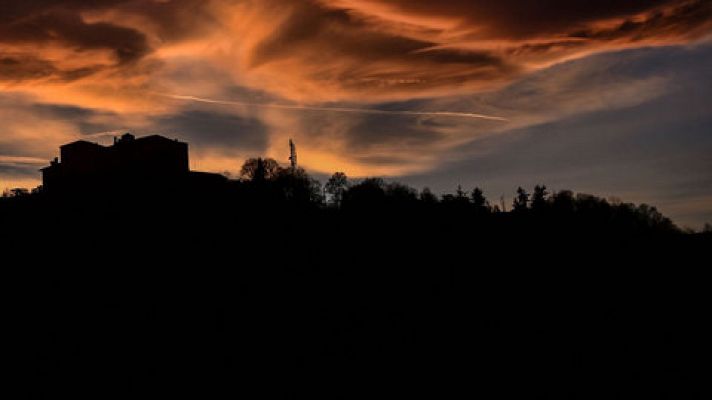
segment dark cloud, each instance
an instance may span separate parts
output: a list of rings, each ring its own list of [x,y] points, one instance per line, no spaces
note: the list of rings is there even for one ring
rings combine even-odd
[[[43,78],[53,75],[57,72],[52,63],[47,61],[23,55],[11,56],[5,55],[0,58],[0,81],[18,81]]]
[[[57,68],[52,62],[26,54],[6,54],[4,55],[0,53],[0,82],[6,82],[10,83],[49,78],[54,80],[63,81],[72,81],[92,74],[103,68],[100,67],[87,67],[62,70]]]
[[[150,50],[145,35],[136,30],[104,22],[92,23],[86,23],[79,13],[83,7],[71,3],[66,7],[60,7],[61,2],[55,2],[54,6],[47,3],[45,8],[39,8],[35,3],[23,10],[16,6],[14,10],[10,10],[11,19],[6,15],[0,26],[0,41],[8,43],[23,44],[40,44],[57,43],[77,50],[106,49],[113,51],[119,63],[125,63],[139,59]],[[0,14],[5,10],[0,9]]]
[[[6,156],[0,144],[0,192],[8,189],[17,188],[24,188],[29,189],[38,186],[37,178],[40,174],[40,169],[46,165],[46,161],[42,159],[38,159],[33,157],[24,157]]]
[[[199,110],[184,110],[170,115],[166,115],[155,119],[152,123],[152,129],[163,134],[180,138],[189,142],[193,145],[204,148],[217,148],[226,153],[232,152],[236,149],[251,151],[256,153],[263,152],[267,146],[267,133],[265,125],[258,119],[229,114]]]
[[[649,13],[645,18],[636,20],[627,18],[612,28],[604,29],[588,29],[571,33],[570,37],[598,40],[614,40],[623,38],[632,41],[643,40],[648,37],[658,35],[665,35],[672,36],[676,35],[687,36],[699,35],[709,30],[712,20],[712,2],[706,1],[691,1],[680,4],[665,12],[661,10]]]
[[[42,166],[38,164],[22,163],[12,163],[4,161],[0,157],[0,177],[3,177],[0,181],[0,190],[4,190],[6,187],[3,180],[11,181],[9,180],[28,180],[28,181],[36,179],[38,174],[38,169]]]
[[[29,1],[10,1],[0,2],[0,43],[13,47],[14,56],[0,50],[0,58],[4,62],[0,69],[0,80],[29,80],[47,78],[63,81],[72,81],[105,69],[106,65],[102,65],[87,54],[85,60],[78,59],[70,61],[84,66],[73,68],[65,68],[61,66],[63,60],[56,60],[56,54],[52,54],[52,48],[61,48],[79,52],[78,58],[82,57],[81,52],[92,50],[108,50],[114,55],[114,68],[134,68],[130,65],[145,57],[153,51],[150,44],[149,35],[162,42],[184,38],[201,31],[201,24],[196,24],[200,18],[206,19],[205,3],[197,0],[152,1],[136,0],[102,0],[94,1],[72,0],[35,0]],[[85,13],[103,13],[112,12],[115,16],[112,20],[91,22],[86,18]],[[129,16],[144,24],[146,28],[127,25],[123,20],[124,16]]]
[[[293,4],[289,7],[290,13],[286,21],[276,27],[270,36],[262,40],[251,55],[251,66],[258,66],[263,63],[305,50],[309,51],[315,44],[327,47],[324,57],[332,57],[352,55],[358,55],[364,58],[394,57],[402,54],[424,49],[433,44],[408,38],[368,31],[368,25],[350,16],[345,10],[332,10],[307,2]]]
[[[367,116],[351,126],[346,136],[346,144],[349,149],[357,153],[368,153],[380,147],[399,148],[404,153],[411,149],[425,149],[438,143],[443,138],[437,132],[432,125],[422,123],[420,119],[415,119],[411,117],[397,116]]]
[[[401,59],[405,57],[414,62],[430,60],[439,63],[465,63],[473,65],[497,63],[502,61],[486,53],[469,52],[444,49],[425,51],[433,47],[436,42],[413,39],[372,29],[367,23],[351,16],[346,10],[336,10],[320,7],[309,2],[290,4],[290,15],[271,35],[259,43],[251,56],[251,66],[256,67],[270,61],[292,56],[305,51],[313,55],[315,49],[321,52],[321,57],[337,60],[341,57],[351,57],[366,60]]]
[[[407,154],[403,154],[399,155],[390,154],[382,156],[374,155],[362,155],[353,157],[353,161],[360,163],[376,166],[383,167],[401,167],[405,163],[409,162]]]
[[[224,0],[211,1],[205,0],[173,0],[167,1],[125,0],[113,8],[124,15],[139,16],[143,22],[151,25],[150,29],[159,41],[168,42],[197,37],[219,24],[221,15],[214,15],[210,5]],[[228,4],[233,0],[227,0]]]
[[[29,0],[25,1],[5,1],[0,4],[0,22],[5,23],[11,23],[44,13],[59,10],[74,12],[85,10],[106,8],[127,2],[124,0],[95,0],[91,1],[79,0]]]
[[[93,135],[102,132],[112,131],[121,128],[122,124],[121,118],[116,114],[112,112],[80,107],[58,104],[54,104],[33,103],[24,106],[24,109],[30,112],[37,118],[48,120],[63,121],[75,125],[77,130],[76,135]]]
[[[476,33],[479,38],[510,38],[523,39],[552,34],[561,34],[597,22],[619,19],[626,19],[641,14],[656,13],[667,7],[672,7],[686,16],[685,20],[689,22],[699,22],[696,12],[701,12],[709,2],[705,0],[632,0],[627,1],[609,0],[576,1],[564,0],[507,0],[499,1],[477,0],[452,0],[435,2],[427,0],[383,0],[379,2],[396,7],[403,13],[437,17],[442,16],[459,19],[463,27],[476,26],[483,28]]]

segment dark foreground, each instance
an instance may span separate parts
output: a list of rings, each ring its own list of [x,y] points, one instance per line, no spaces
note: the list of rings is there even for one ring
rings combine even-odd
[[[6,359],[24,398],[147,398],[404,398],[563,399],[699,399],[709,398],[709,236],[624,228],[598,220],[568,216],[503,213],[482,215],[446,210],[376,207],[339,211],[255,203],[236,205],[207,200],[161,201],[152,202],[54,203],[39,200],[3,208],[2,250],[5,294],[4,321]]]

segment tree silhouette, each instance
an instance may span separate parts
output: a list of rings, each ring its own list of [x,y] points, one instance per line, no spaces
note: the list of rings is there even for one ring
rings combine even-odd
[[[638,206],[637,211],[639,217],[644,223],[646,228],[649,228],[657,230],[668,230],[674,227],[674,225],[671,220],[670,220],[659,212],[656,207],[651,206],[647,204],[643,203]]]
[[[455,196],[458,202],[467,203],[469,203],[469,199],[467,193],[463,190],[461,185],[458,185]]]
[[[395,182],[387,185],[386,184],[385,191],[388,203],[393,206],[400,208],[407,208],[416,204],[418,200],[418,195],[416,190],[404,184]]]
[[[438,203],[438,198],[432,192],[429,187],[425,187],[421,192],[419,197],[421,202],[425,204],[430,205]]]
[[[486,212],[490,210],[489,204],[482,191],[479,187],[475,187],[471,194],[472,203],[475,211],[479,213]]]
[[[282,194],[282,199],[295,205],[305,206],[314,205],[319,205],[323,202],[321,186],[318,180],[311,178],[302,168],[290,169],[280,169],[276,176],[272,181],[273,189]]]
[[[329,179],[325,185],[325,190],[331,197],[330,202],[338,207],[339,207],[342,201],[344,193],[348,188],[349,184],[348,179],[345,173],[341,172],[335,172]]]
[[[347,208],[372,209],[384,205],[386,196],[385,189],[385,182],[380,178],[367,178],[357,184],[350,187],[344,194],[342,201],[342,207]]]
[[[427,187],[420,193],[406,185],[395,182],[387,183],[381,178],[367,178],[355,185],[350,185],[347,176],[342,172],[336,172],[328,180],[325,189],[337,210],[326,213],[326,218],[339,218],[340,210],[382,210],[402,213],[417,210],[421,214],[413,214],[411,220],[445,217],[450,220],[473,217],[485,213],[492,213],[489,217],[476,221],[501,231],[525,224],[537,224],[545,222],[555,230],[579,229],[588,232],[615,232],[620,237],[648,232],[664,233],[681,232],[674,224],[654,207],[646,204],[635,205],[617,200],[609,202],[596,196],[563,190],[549,196],[545,185],[536,185],[531,196],[520,186],[512,203],[515,214],[506,214],[504,199],[497,207],[491,207],[479,186],[467,194],[459,184],[454,193],[444,194],[441,202]],[[134,191],[118,193],[116,188],[103,186],[99,183],[88,183],[86,187],[74,186],[69,194],[73,200],[99,203],[101,196],[125,200],[135,195],[137,206],[159,196],[163,201],[179,194],[188,200],[205,205],[206,212],[233,212],[219,207],[228,203],[233,207],[260,211],[261,215],[278,215],[282,210],[298,216],[296,209],[318,212],[325,204],[321,184],[300,168],[284,169],[272,158],[249,158],[241,168],[242,180],[204,180],[200,174],[188,176],[183,180],[170,181],[149,193],[140,182],[134,184]],[[29,191],[17,188],[11,190],[7,189],[0,200],[2,213],[7,216],[13,213],[13,207],[46,207],[56,200],[51,193],[41,190]],[[534,212],[547,210],[538,214],[541,218],[529,218],[523,211],[530,209]]]
[[[241,169],[240,174],[244,179],[253,180],[272,180],[277,177],[282,169],[277,161],[271,158],[267,158],[263,159],[258,157],[259,158],[251,158],[245,161]]]
[[[462,189],[461,185],[458,185],[455,194],[444,194],[442,197],[442,203],[446,208],[457,209],[466,209],[470,204],[470,199],[467,193]]]
[[[531,206],[532,210],[540,211],[546,208],[547,202],[547,197],[549,193],[546,190],[546,185],[536,185],[533,192],[531,200]]]
[[[572,213],[575,208],[575,202],[573,192],[569,190],[561,190],[553,195],[552,202],[551,204],[554,210],[559,214],[564,213]]]
[[[11,188],[13,189],[9,189],[6,193],[3,193],[4,197],[22,197],[27,196],[31,193],[30,192],[27,188]]]
[[[526,211],[528,207],[529,195],[522,187],[518,187],[516,192],[517,194],[514,199],[513,204],[513,211],[518,212]]]

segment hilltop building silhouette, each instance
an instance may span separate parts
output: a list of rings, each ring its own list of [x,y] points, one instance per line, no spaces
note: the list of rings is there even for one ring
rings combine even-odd
[[[157,135],[153,135],[137,138],[128,132],[120,137],[115,137],[113,145],[105,146],[84,140],[80,140],[60,146],[60,158],[56,158],[46,167],[41,169],[44,192],[51,193],[74,191],[84,189],[120,190],[135,187],[185,183],[201,185],[210,185],[219,184],[227,180],[223,175],[211,173],[190,171],[188,147],[187,143]]]

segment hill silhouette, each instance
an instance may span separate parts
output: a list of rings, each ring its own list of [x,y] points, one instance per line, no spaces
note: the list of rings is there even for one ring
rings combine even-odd
[[[708,254],[711,235],[683,233],[652,206],[615,202],[568,191],[550,192],[541,184],[530,193],[519,187],[512,204],[492,204],[478,187],[441,196],[377,178],[354,181],[339,172],[322,185],[297,166],[282,168],[274,159],[248,159],[238,180],[179,173],[164,181],[161,175],[91,175],[69,185],[27,192],[18,191],[0,200],[1,241],[7,274],[9,359],[28,398],[71,396],[77,398],[177,397],[216,398],[243,396],[271,398],[460,397],[563,399],[638,398],[643,399],[706,398],[699,387],[710,332],[704,319],[708,297],[703,261]]]

